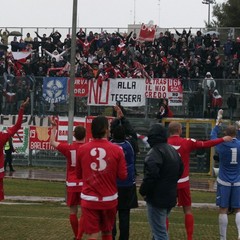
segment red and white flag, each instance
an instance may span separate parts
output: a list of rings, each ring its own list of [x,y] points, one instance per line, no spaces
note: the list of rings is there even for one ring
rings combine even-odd
[[[151,21],[147,24],[142,23],[138,39],[140,41],[152,41],[150,42],[154,41],[156,30],[157,25],[153,25],[153,21]]]

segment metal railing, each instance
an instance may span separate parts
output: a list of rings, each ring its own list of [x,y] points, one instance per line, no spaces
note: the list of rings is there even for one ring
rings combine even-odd
[[[67,34],[71,34],[71,27],[14,27],[2,26],[4,27],[0,27],[1,28],[3,33],[6,29],[10,32],[12,32],[16,31],[22,34],[22,38],[25,38],[26,34],[30,33],[31,37],[35,37],[36,36],[35,32],[37,32],[41,37],[44,33],[48,36],[53,32],[57,30],[58,31],[60,32],[62,36],[61,40],[63,41]],[[219,38],[221,43],[224,43],[227,39],[227,37],[232,37],[232,39],[234,39],[238,36],[240,36],[240,27],[238,28],[234,27],[214,28],[210,28],[200,27],[198,28],[192,28],[191,31],[192,35],[196,35],[197,31],[201,31],[203,35],[204,34],[210,31],[215,31],[219,33]],[[88,35],[91,30],[94,33],[99,33],[106,32],[111,33],[115,32],[124,33],[129,33],[132,31],[138,34],[141,28],[141,25],[137,24],[139,25],[129,25],[129,26],[125,28],[113,27],[82,27],[83,31]],[[161,28],[157,27],[156,36],[157,37],[160,32],[162,32],[169,31],[177,36],[175,33],[175,28]],[[177,31],[181,32],[184,28],[176,28]],[[8,42],[10,43],[13,37],[11,35]],[[77,32],[80,28],[80,26],[77,30]],[[187,31],[190,29],[186,29]]]

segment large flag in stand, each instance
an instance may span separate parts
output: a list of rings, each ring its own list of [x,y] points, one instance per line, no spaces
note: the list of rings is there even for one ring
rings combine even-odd
[[[153,42],[155,37],[156,29],[157,25],[153,25],[153,21],[151,21],[147,24],[142,23],[138,38],[139,41],[148,41]]]
[[[43,80],[43,98],[46,102],[51,103],[59,103],[66,102],[67,100],[67,82],[68,78],[64,77],[45,77]]]

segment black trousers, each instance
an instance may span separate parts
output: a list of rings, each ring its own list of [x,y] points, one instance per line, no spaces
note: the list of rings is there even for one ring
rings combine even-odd
[[[5,156],[4,167],[5,171],[8,164],[9,166],[9,170],[12,171],[13,171],[12,160],[12,151],[10,150],[5,150]]]
[[[118,240],[129,240],[129,236],[130,218],[130,209],[120,209],[119,211],[118,209],[119,225],[119,236]],[[113,240],[115,240],[115,238],[117,234],[117,225],[115,220],[115,224],[112,232]]]

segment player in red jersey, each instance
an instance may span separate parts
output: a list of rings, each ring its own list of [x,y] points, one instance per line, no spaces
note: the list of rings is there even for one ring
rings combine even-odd
[[[25,107],[29,102],[29,98],[27,98],[25,102],[22,103],[20,109],[19,108],[18,118],[16,124],[13,126],[8,128],[0,133],[0,150],[1,148],[0,155],[0,201],[4,200],[3,180],[4,176],[4,156],[3,151],[5,143],[18,131],[21,127],[23,116],[24,111]]]
[[[182,133],[182,127],[181,123],[177,122],[170,122],[168,128],[169,134],[168,143],[170,144],[177,150],[181,157],[184,165],[184,171],[181,177],[178,182],[177,188],[178,206],[183,206],[183,211],[185,215],[185,226],[187,234],[187,239],[192,240],[193,238],[194,224],[194,220],[192,212],[191,201],[190,187],[189,178],[189,169],[190,153],[196,149],[207,148],[214,146],[220,143],[233,140],[231,136],[226,136],[222,138],[218,138],[213,140],[203,141],[198,141],[194,139],[180,137]]]
[[[118,200],[117,183],[117,178],[122,180],[126,179],[127,175],[126,162],[124,157],[124,153],[121,147],[108,141],[109,131],[109,126],[107,118],[102,116],[99,116],[93,119],[91,128],[93,139],[92,141],[83,145],[78,149],[76,169],[78,178],[83,178],[83,186],[81,196],[81,204],[84,217],[84,231],[88,236],[87,240],[96,240],[100,231],[103,239],[101,240],[112,240],[112,230],[114,225],[117,209]]]
[[[70,209],[70,213],[69,218],[72,229],[76,239],[81,239],[83,234],[83,224],[82,226],[83,217],[81,216],[78,222],[78,206],[80,206],[81,202],[80,196],[82,188],[82,180],[77,178],[75,166],[76,168],[77,149],[81,146],[86,135],[86,131],[84,127],[79,125],[74,128],[74,132],[73,134],[76,140],[75,142],[71,144],[58,142],[55,140],[56,130],[56,121],[53,119],[51,119],[52,128],[50,140],[50,144],[54,147],[66,157],[67,161],[66,177],[67,197],[67,205]]]

